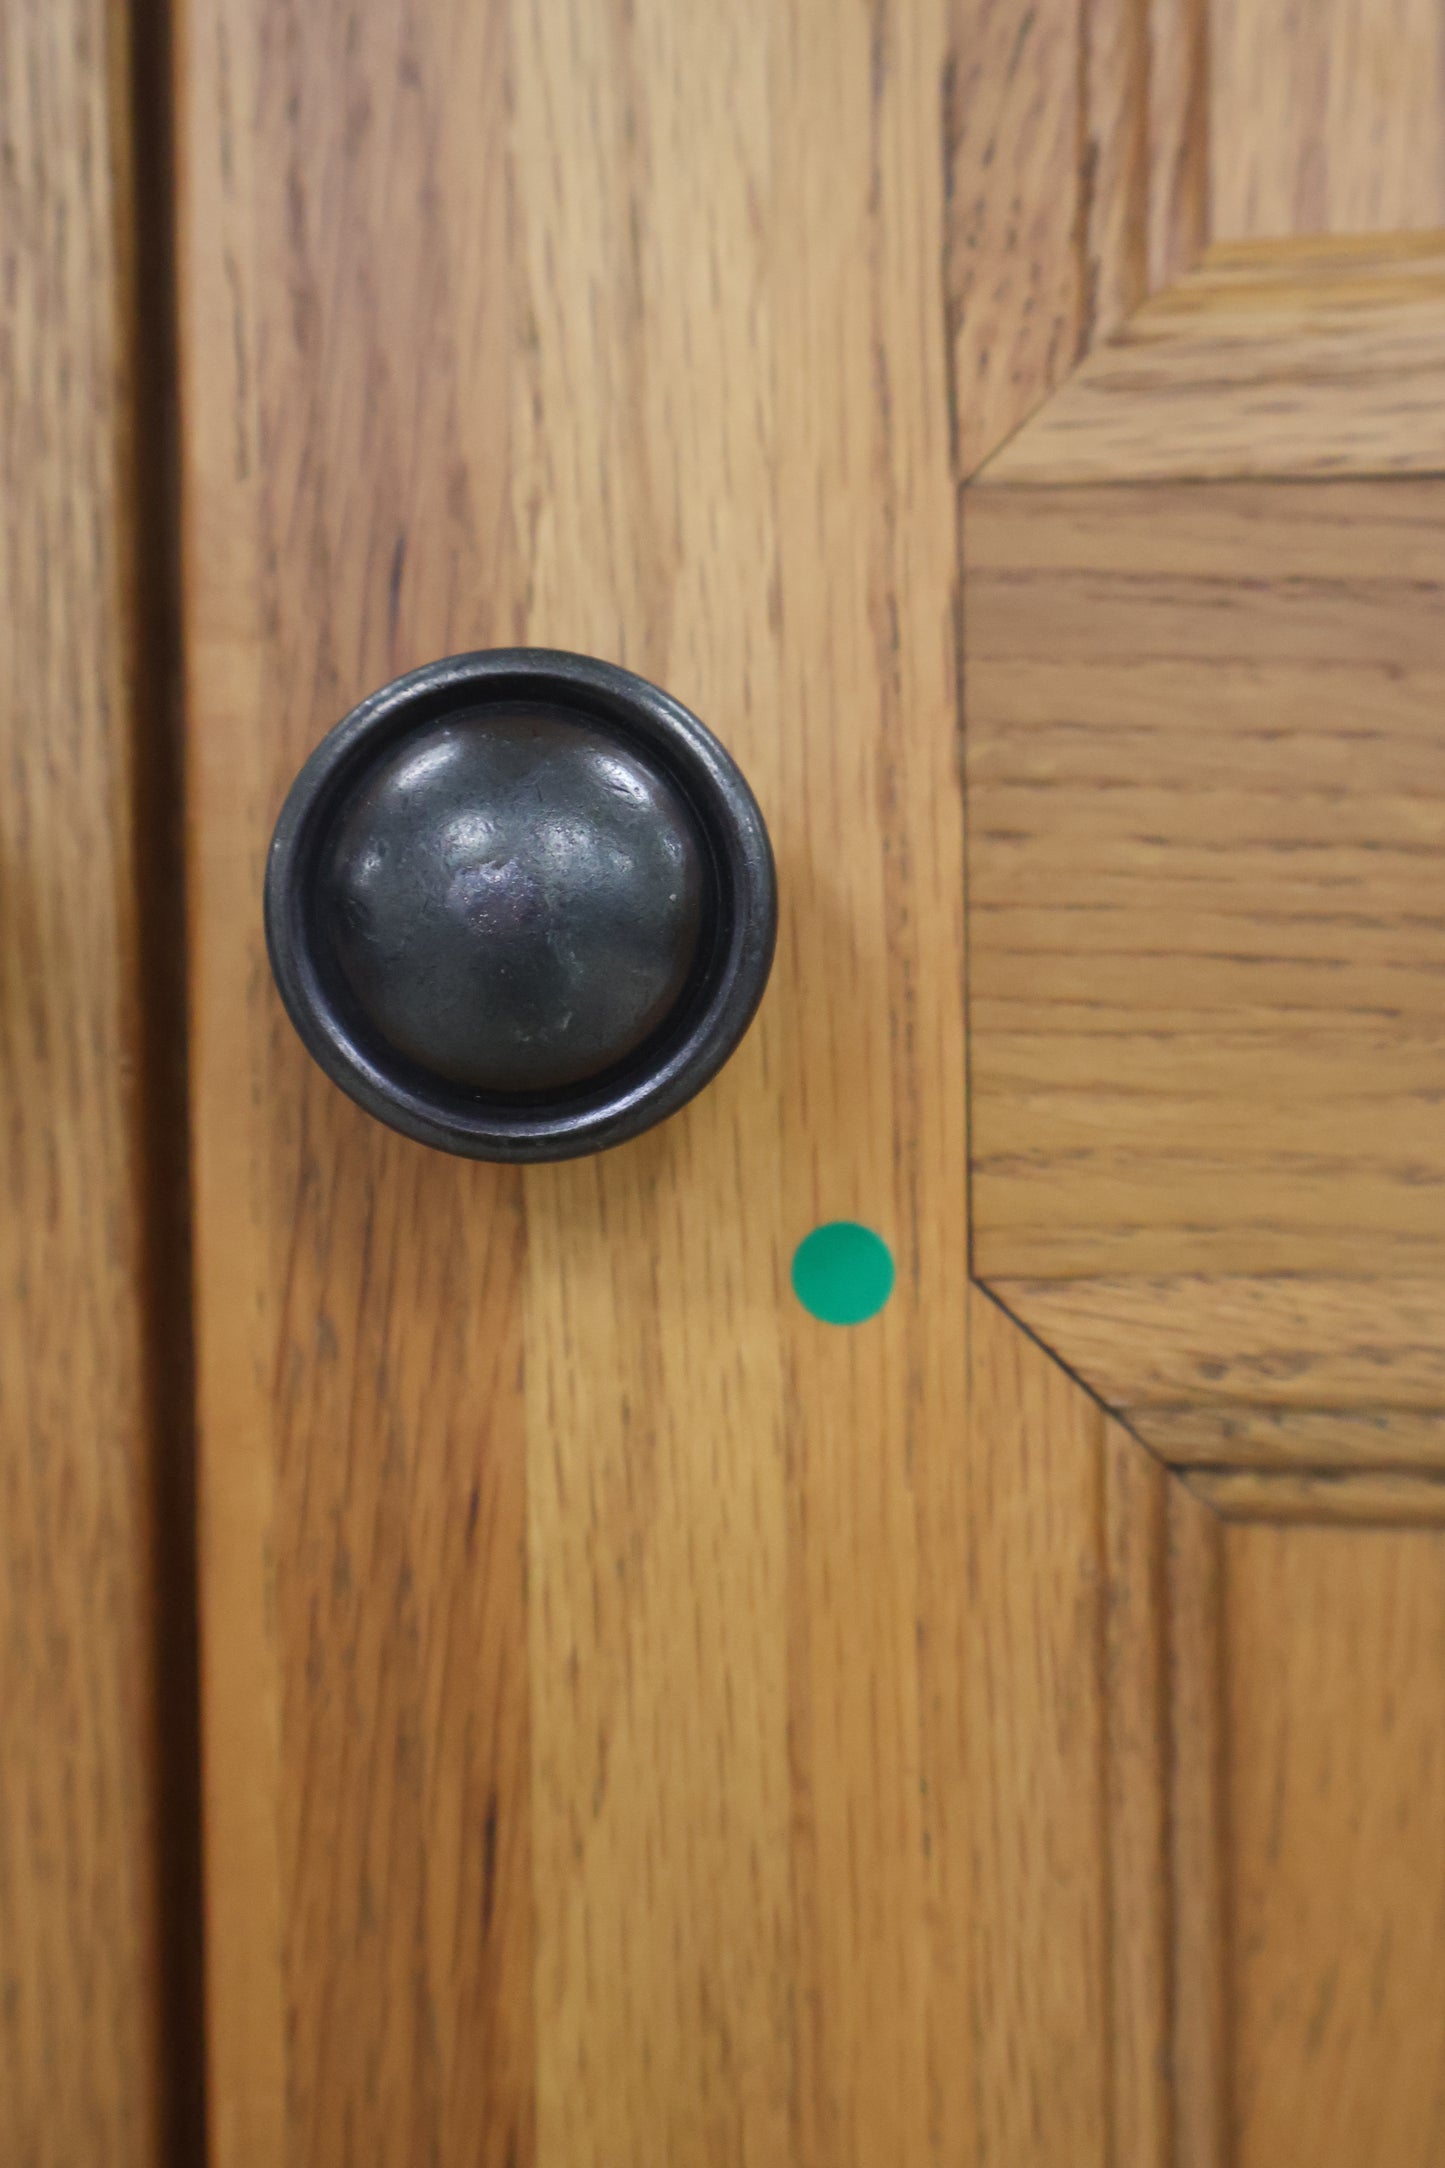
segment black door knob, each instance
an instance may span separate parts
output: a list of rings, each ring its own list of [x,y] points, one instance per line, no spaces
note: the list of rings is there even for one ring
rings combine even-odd
[[[497,650],[447,659],[400,678],[358,705],[321,743],[298,774],[276,826],[266,875],[266,933],[276,984],[302,1040],[326,1072],[369,1112],[419,1141],[480,1159],[537,1160],[578,1156],[626,1140],[671,1114],[713,1077],[747,1029],[768,980],[776,928],[775,870],[763,818],[736,764],[696,717],[647,681],[597,660],[544,650]]]

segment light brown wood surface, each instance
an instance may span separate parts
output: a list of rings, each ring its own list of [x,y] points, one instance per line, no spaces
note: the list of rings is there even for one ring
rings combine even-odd
[[[1331,975],[1314,1028],[1354,1048],[1379,1182],[1374,1213],[1310,1220],[1304,1169],[1283,1191],[1279,1243],[1334,1244],[1328,1282],[1345,1313],[1367,1287],[1357,1338],[1313,1349],[1324,1410],[1281,1385],[1275,1347],[1219,1349],[1196,1318],[1131,1353],[1113,1288],[1164,1315],[1170,1282],[1227,1302],[1262,1270],[1214,1165],[1199,1261],[1178,1224],[1178,1155],[1215,1152],[1228,1076],[1192,1059],[1190,1109],[1137,1124],[1099,1037],[1064,1011],[1099,999],[1147,1050],[1156,1022],[1191,1031],[1250,976],[1198,946],[1160,965],[1153,1009],[1094,949],[1059,970],[1020,911],[1005,860],[974,866],[977,1267],[1045,1338],[1081,1295],[1080,1327],[1121,1368],[1118,1407],[1190,1431],[1193,1490],[1143,1450],[967,1273],[955,491],[1204,238],[1208,17],[1185,0],[746,1],[734,10],[406,0],[393,13],[190,0],[182,16],[179,141],[212,2155],[217,2168],[1235,2168],[1280,2152],[1332,1963],[1346,2012],[1369,1996],[1326,1894],[1337,1862],[1355,1877],[1350,1917],[1386,1940],[1400,1921],[1404,1966],[1338,2059],[1337,2125],[1309,2116],[1322,2168],[1362,2159],[1377,2074],[1403,2068],[1393,2040],[1431,2045],[1432,1913],[1401,1921],[1402,1891],[1432,1889],[1433,1562],[1421,1530],[1230,1526],[1271,1425],[1298,1480],[1278,1511],[1316,1516],[1321,1464],[1287,1427],[1326,1412],[1381,1516],[1380,1426],[1435,1439],[1428,1333],[1386,1375],[1373,1360],[1381,1318],[1395,1332],[1435,1236],[1408,1182],[1391,1186],[1383,1121],[1409,1121],[1423,1070],[1372,1060],[1371,983],[1424,1002],[1433,931],[1388,913],[1352,974],[1306,872],[1302,940]],[[307,1065],[267,980],[258,893],[267,835],[291,775],[317,737],[366,689],[438,653],[493,641],[574,644],[669,685],[738,752],[778,845],[785,915],[774,983],[757,1027],[723,1076],[655,1135],[604,1158],[524,1175],[431,1157],[370,1124]],[[1428,821],[1430,536],[1391,493],[1429,484],[1337,483],[1348,513],[1318,535],[1255,481],[1197,522],[1151,481],[1166,560],[1117,528],[1125,492],[990,484],[1005,563],[964,568],[970,694],[977,605],[995,641],[982,655],[1009,844],[1050,834],[1062,877],[1123,843],[1113,786],[1074,830],[1044,802],[1093,762],[1126,759],[1109,701],[1015,775],[1018,717],[1067,678],[1114,669],[1126,587],[1157,589],[1132,729],[1165,734],[1190,669],[1207,665],[1237,794],[1297,841],[1303,814],[1249,688],[1292,627],[1281,669],[1330,648],[1327,715],[1295,695],[1346,868],[1377,840],[1340,779],[1358,717],[1402,716],[1368,811]],[[806,1318],[788,1286],[792,1247],[820,1218],[857,1217],[893,1247],[899,1283],[873,1323],[844,1335]],[[1021,1082],[1066,1103],[1078,1134],[1048,1167],[1057,1210],[1008,1127]],[[1297,1637],[1315,1634],[1335,1554],[1291,1552],[1283,1610],[1264,1545],[1363,1543],[1322,1663]],[[1318,594],[1256,597],[1238,576],[1239,537],[1304,552]],[[1028,582],[1063,569],[1080,581],[1045,631],[1058,653],[1015,652]],[[1208,896],[1215,809],[1185,787],[1189,745],[1143,811],[1167,812],[1170,787],[1199,827],[1191,904]],[[1428,2168],[1434,2079],[1395,2104],[1389,2168]],[[1199,648],[1170,645],[1231,579],[1244,661],[1228,667],[1216,616]],[[1063,1021],[1035,1075],[1029,1034],[996,1053],[1022,992]],[[1332,1708],[1359,1752],[1357,1789],[1341,1792],[1327,1760]],[[1089,1153],[1129,1119],[1138,1131],[1095,1181]],[[1394,552],[1383,594],[1362,595],[1367,545]],[[1095,496],[1076,567],[1065,502]],[[1412,894],[1410,852],[1384,853],[1391,896]],[[1269,995],[1250,1028],[1304,1031]]]
[[[511,518],[495,418],[505,410],[509,264],[501,125],[508,53],[496,10],[418,8],[349,18],[234,5],[190,8],[180,30],[180,241],[201,1513],[211,2148],[217,2165],[535,2157],[520,1182],[514,1174],[428,1156],[362,1119],[311,1069],[273,1000],[260,936],[260,870],[270,824],[304,751],[362,690],[424,656],[509,637],[513,620],[499,552]]]
[[[945,183],[944,294],[952,359],[951,423],[955,473],[969,477],[1071,373],[1093,342],[1112,334],[1147,295],[1193,261],[1207,233],[1206,47],[1204,1],[1052,0],[1035,7],[1012,0],[967,0],[955,10],[939,83]],[[922,116],[931,112],[932,86],[914,116],[916,150]]]
[[[974,1267],[1012,1310],[1148,1442],[1172,1460],[1403,1464],[1438,1459],[1444,1157],[1435,1107],[1445,1081],[1436,989],[1443,966],[1432,874],[1445,841],[1445,775],[1438,758],[1441,485],[1407,410],[1445,356],[1436,242],[1215,252],[1050,400],[966,492]]]
[[[1441,1465],[1445,1460],[1445,1396],[1437,1340],[1440,1291],[1434,1280],[1350,1280],[1289,1272],[1273,1275],[1082,1276],[993,1282],[997,1296],[1044,1344],[1064,1352],[1069,1363],[1168,1462],[1182,1464]]]
[[[193,0],[182,45],[183,304],[213,2137],[218,2165],[350,2159],[839,2163],[967,2158],[1109,2163],[1117,2127],[1161,2146],[1157,1752],[1155,1645],[1105,1618],[1109,1542],[1132,1561],[1133,1489],[1106,1541],[1098,1413],[992,1306],[966,1294],[961,1006],[961,851],[955,744],[953,478],[997,445],[1137,286],[1079,161],[1080,19],[1073,5],[769,9],[411,8],[392,21],[290,15],[257,0]],[[364,689],[437,652],[514,637],[584,646],[648,671],[699,708],[742,757],[773,825],[786,899],[777,973],[758,1028],[715,1088],[666,1130],[599,1161],[517,1175],[433,1159],[373,1127],[308,1069],[266,983],[257,904],[268,827],[304,750]],[[805,1317],[787,1291],[793,1244],[828,1216],[865,1218],[894,1246],[900,1288],[883,1318],[845,1338]],[[1166,238],[1188,228],[1195,165],[1161,120],[1133,200],[1170,175]],[[919,115],[943,116],[944,159],[920,155]],[[1193,112],[1175,52],[1169,113]]]
[[[1213,247],[1195,267],[1130,316],[1117,335],[1085,358],[1066,384],[989,463],[988,483],[1052,485],[1249,478],[1292,479],[1439,474],[1445,467],[1445,238],[1437,232]]]
[[[1307,2160],[1315,2168],[1425,2168],[1445,2143],[1445,2006],[1439,1983],[1445,1947],[1445,1735],[1439,1718],[1445,1661],[1445,1540],[1438,1531],[1232,1528],[1225,1539],[1226,1652],[1223,1669],[1228,1732],[1229,1978],[1233,2036],[1232,2157],[1244,2168]]]
[[[1438,1713],[1445,1644],[1440,1532],[1390,1527],[1229,1527],[1171,1477],[1156,1508],[1137,1524],[1146,1547],[1109,1587],[1110,1614],[1168,1657],[1157,1734],[1166,1769],[1145,1779],[1137,1798],[1163,1804],[1162,1843],[1135,1840],[1122,1854],[1131,1872],[1147,1861],[1146,1889],[1164,1887],[1169,1983],[1152,2007],[1169,2012],[1165,2115],[1149,2134],[1117,2121],[1115,2160],[1160,2160],[1195,2168],[1305,2160],[1321,2168],[1416,2168],[1435,2159],[1445,2110],[1439,2046],[1445,2015],[1437,1980],[1445,1938],[1445,1876],[1438,1836],[1445,1771]],[[1153,1948],[1147,1927],[1121,1907],[1117,1883],[1112,1904],[1118,1947]],[[1149,1459],[1121,1438],[1119,1470],[1136,1487]],[[1153,1588],[1156,1613],[1146,1624],[1134,1609],[1140,1589]],[[1374,1477],[1348,1479],[1340,1489],[1379,1487]]]
[[[1210,130],[1211,232],[1220,239],[1273,239],[1296,234],[1348,234],[1445,226],[1445,16],[1436,0],[1211,0]]]
[[[155,2168],[163,2140],[156,1721],[153,1688],[152,1404],[142,1309],[145,1199],[137,1086],[143,1051],[133,797],[140,713],[129,460],[132,443],[127,56],[120,18],[88,0],[0,13],[0,766],[0,1797],[0,2158],[21,2168]]]
[[[1224,1469],[1189,1468],[1185,1477],[1188,1488],[1227,1520],[1319,1525],[1335,1522],[1364,1527],[1440,1526],[1445,1520],[1445,1481],[1437,1471],[1344,1468],[1300,1470],[1252,1467]]]
[[[1167,1883],[1169,1910],[1169,2061],[1174,2099],[1171,2168],[1220,2168],[1229,2160],[1232,2021],[1228,1915],[1229,1843],[1226,1791],[1228,1734],[1222,1687],[1226,1606],[1220,1521],[1176,1480],[1166,1488],[1163,1558],[1165,1681]]]
[[[219,2168],[484,2160],[509,2167],[1006,2161],[1011,2168],[1432,2164],[1441,2147],[1438,431],[1445,259],[1438,236],[1278,241],[1445,223],[1441,18],[1434,0],[746,0],[741,10],[401,0],[393,11],[190,0],[178,12],[195,1199],[203,1436],[212,2155]],[[192,2158],[184,1279],[174,1182],[184,1117],[170,1070],[179,915],[167,882],[165,60],[146,10],[133,53],[115,10],[14,7],[0,28],[0,1074],[10,1211],[0,1220],[0,2155],[24,2168]],[[368,1125],[308,1069],[268,988],[257,889],[267,832],[291,772],[361,692],[408,664],[469,644],[524,638],[578,644],[658,676],[708,717],[743,757],[778,842],[786,897],[778,975],[759,1028],[722,1080],[678,1121],[600,1162],[525,1177],[431,1158]],[[954,488],[997,453],[974,500],[965,617],[982,800],[974,807],[975,1263],[1027,1332],[1061,1352],[1134,1437],[967,1278]],[[883,1231],[901,1268],[884,1316],[850,1336],[809,1322],[791,1302],[792,1245],[820,1217],[857,1216]]]
[[[1166,1774],[1137,1795],[1141,1829],[1163,1798],[1170,2031],[1161,2152],[1131,2137],[1116,2156],[1248,2168],[1281,2161],[1429,2163],[1441,2146],[1439,1708],[1445,1657],[1439,1610],[1442,1412],[1435,1102],[1439,1094],[1429,871],[1443,841],[1433,760],[1439,677],[1439,239],[1382,238],[1221,249],[1136,314],[1003,449],[965,499],[965,673],[969,710],[973,1260],[998,1299],[1184,1477],[1167,1479],[1152,1649],[1164,1649]],[[1344,226],[1404,169],[1376,155],[1385,123],[1416,151],[1439,136],[1438,68],[1406,114],[1385,49],[1349,79],[1356,110],[1305,147],[1298,198],[1250,223],[1294,149],[1261,129],[1279,69],[1239,81],[1240,27],[1297,70],[1374,33],[1389,11],[1230,9],[1214,10],[1212,215],[1226,234]],[[1434,8],[1396,11],[1405,47],[1439,36]],[[1109,1583],[1111,1606],[1136,1603],[1147,1545]],[[1411,225],[1427,224],[1431,166],[1413,158]]]
[[[940,175],[904,153],[915,83],[939,78],[938,22],[900,15],[882,87],[862,14],[822,41],[799,19],[431,9],[346,47],[337,24],[313,18],[278,72],[263,68],[266,10],[196,11],[187,127],[197,1058],[216,2149],[219,2161],[440,2157],[570,2161],[924,2157],[930,2114],[964,2110],[952,2081],[935,2109],[927,2080],[961,2030],[934,1885],[956,1868],[926,1845],[924,1691],[913,1628],[931,1540],[908,1463],[909,1442],[962,1428],[962,1343],[925,1337],[916,1301],[844,1347],[786,1306],[789,1248],[817,1217],[857,1212],[890,1235],[906,1281],[962,1314],[962,1249],[917,1222],[924,1162],[961,1195],[961,1017],[907,1040],[922,964],[956,975],[961,921],[951,743],[951,519],[942,338],[916,345],[936,290]],[[510,636],[588,647],[651,671],[712,719],[747,763],[771,814],[792,904],[769,1015],[716,1090],[678,1124],[607,1161],[519,1177],[430,1158],[375,1129],[308,1071],[262,976],[256,886],[268,825],[305,746],[368,684],[426,655]],[[936,725],[880,740],[879,705]],[[895,508],[860,530],[854,490]],[[885,847],[890,825],[916,852],[906,875]],[[939,1692],[957,1658],[939,1612]],[[868,780],[886,741],[888,793]],[[858,472],[833,487],[839,445]],[[876,174],[854,151],[875,130]]]

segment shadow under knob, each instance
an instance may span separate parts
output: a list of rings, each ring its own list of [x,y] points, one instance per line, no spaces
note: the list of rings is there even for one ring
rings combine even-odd
[[[699,721],[658,689],[608,664],[547,651],[503,650],[449,659],[394,682],[353,711],[314,752],[294,784],[274,836],[266,886],[267,936],[277,983],[301,1037],[329,1075],[372,1113],[421,1141],[479,1158],[538,1159],[573,1156],[619,1142],[670,1114],[715,1074],[748,1025],[767,978],[777,917],[772,857],[760,813],[736,765]]]

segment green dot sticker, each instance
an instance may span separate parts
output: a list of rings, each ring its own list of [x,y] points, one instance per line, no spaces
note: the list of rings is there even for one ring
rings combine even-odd
[[[799,1301],[817,1320],[846,1327],[864,1322],[879,1313],[891,1295],[895,1279],[894,1261],[886,1242],[870,1228],[851,1221],[836,1221],[816,1227],[798,1246],[792,1264],[792,1285]]]

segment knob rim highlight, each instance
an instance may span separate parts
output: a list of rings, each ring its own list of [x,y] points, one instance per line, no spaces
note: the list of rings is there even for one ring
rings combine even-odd
[[[617,665],[552,649],[497,649],[448,657],[398,678],[360,702],[315,748],[291,787],[273,836],[265,878],[265,928],[273,974],[292,1024],[321,1069],[365,1111],[414,1140],[467,1158],[519,1162],[560,1160],[604,1150],[636,1136],[678,1110],[713,1078],[745,1035],[766,987],[776,939],[776,876],[769,838],[754,796],[731,756],[701,721],[671,695]],[[348,1001],[317,920],[318,868],[334,824],[364,778],[410,734],[451,714],[520,702],[541,702],[628,742],[659,767],[682,795],[706,846],[707,932],[690,985],[653,1039],[619,1067],[556,1093],[505,1097],[459,1087],[405,1059],[370,1032]]]

